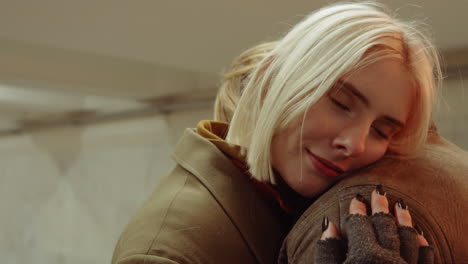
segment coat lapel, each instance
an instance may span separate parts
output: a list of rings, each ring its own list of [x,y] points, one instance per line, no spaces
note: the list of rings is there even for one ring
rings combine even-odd
[[[275,263],[277,254],[281,245],[285,229],[280,223],[279,216],[267,203],[263,197],[257,192],[254,186],[250,181],[216,146],[199,135],[191,129],[186,129],[185,133],[177,145],[173,156],[177,163],[184,168],[192,173],[208,190],[223,209],[237,228],[259,263],[266,264]]]

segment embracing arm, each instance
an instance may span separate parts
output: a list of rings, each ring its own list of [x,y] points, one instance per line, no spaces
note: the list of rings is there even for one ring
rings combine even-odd
[[[388,201],[381,186],[372,192],[371,198],[372,216],[367,216],[367,211],[364,199],[359,193],[351,202],[349,209],[350,214],[346,217],[345,224],[345,231],[348,239],[348,253],[344,249],[345,240],[339,237],[337,228],[332,222],[328,222],[326,218],[323,227],[324,231],[315,249],[315,264],[328,264],[351,263],[357,264],[366,263],[374,263],[389,264],[393,263],[404,264],[408,263],[412,264],[421,263],[434,264],[433,251],[424,237],[415,230],[412,223],[410,213],[403,201],[399,200],[394,206],[396,219],[389,211]]]
[[[316,263],[342,263],[346,260],[344,252],[348,251],[348,258],[353,257],[353,261],[344,263],[364,263],[357,261],[359,258],[368,260],[372,257],[384,256],[395,261],[389,263],[408,263],[406,260],[411,259],[409,263],[414,263],[414,257],[419,255],[419,243],[423,242],[412,226],[412,221],[408,210],[400,208],[393,197],[388,201],[386,196],[376,194],[374,190],[377,185],[363,185],[349,186],[336,192],[320,197],[303,215],[297,222],[286,238],[281,249],[278,263],[311,263],[311,260],[316,260]],[[372,201],[373,216],[368,217],[366,205],[355,198],[357,192],[366,195],[366,201]],[[434,250],[422,246],[421,255],[431,259],[434,255]],[[329,216],[330,222],[339,223],[339,228],[332,224],[324,225],[325,234],[322,234],[322,220],[325,216]],[[417,223],[422,223],[425,231],[427,226],[421,216],[421,212],[417,211]],[[396,222],[394,217],[389,212],[389,204],[395,204]],[[339,229],[344,236],[349,240],[337,238]],[[429,231],[431,245],[434,240]],[[400,253],[400,239],[402,248]],[[377,261],[376,263],[388,263]],[[321,235],[324,240],[320,241]],[[379,231],[374,232],[375,228]]]

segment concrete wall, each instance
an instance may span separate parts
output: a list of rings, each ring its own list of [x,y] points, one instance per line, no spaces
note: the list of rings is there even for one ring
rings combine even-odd
[[[468,151],[468,78],[463,76],[460,76],[451,78],[444,81],[444,85],[441,91],[441,100],[439,105],[434,112],[434,118],[440,134],[462,148]]]
[[[109,263],[115,243],[121,231],[134,211],[149,194],[158,182],[173,166],[170,154],[174,145],[185,127],[193,127],[199,119],[211,119],[211,108],[202,109],[92,125],[83,127],[66,127],[50,129],[27,134],[4,137],[0,138],[0,255],[4,264],[20,263],[57,264]],[[463,78],[447,80],[443,93],[447,106],[443,105],[435,116],[441,134],[465,149],[468,149],[468,108],[467,104],[468,92]]]
[[[173,146],[185,127],[194,127],[198,120],[211,118],[211,109],[197,110],[96,125],[85,127],[63,127],[17,136],[4,137],[0,139],[0,252],[2,264],[27,263],[55,264],[72,263],[110,263],[112,253],[118,236],[134,211],[150,193],[161,177],[168,173],[174,164],[170,157]]]

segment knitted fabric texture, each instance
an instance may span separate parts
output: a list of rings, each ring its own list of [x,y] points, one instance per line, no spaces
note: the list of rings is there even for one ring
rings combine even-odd
[[[357,214],[351,214],[346,217],[345,222],[345,229],[348,239],[348,250],[346,254],[342,239],[333,239],[319,240],[316,246],[315,261],[316,264],[372,264],[376,263],[383,264],[415,264],[420,263],[433,264],[433,249],[430,247],[419,247],[417,240],[417,233],[415,229],[411,227],[396,227],[395,218],[390,214],[378,213],[370,217]]]

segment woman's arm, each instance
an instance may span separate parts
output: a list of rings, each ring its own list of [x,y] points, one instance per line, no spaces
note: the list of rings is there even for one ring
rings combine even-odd
[[[372,216],[367,216],[367,208],[363,197],[359,193],[351,202],[349,208],[349,214],[346,218],[345,223],[345,232],[347,236],[347,253],[344,246],[345,240],[339,237],[338,229],[333,223],[324,218],[322,235],[316,247],[315,260],[315,264],[362,263],[379,263],[383,264],[398,263],[402,264],[411,263],[425,263],[430,264],[434,262],[433,251],[424,237],[413,228],[410,212],[402,200],[398,200],[394,207],[395,217],[389,211],[389,204],[381,185],[372,192],[371,200]]]

